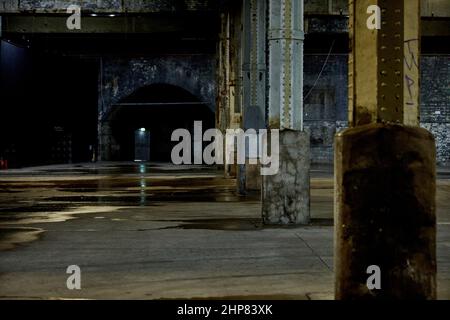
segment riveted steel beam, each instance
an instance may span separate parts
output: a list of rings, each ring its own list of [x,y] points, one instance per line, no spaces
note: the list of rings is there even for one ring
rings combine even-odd
[[[351,45],[351,49],[349,61],[349,123],[354,126],[372,123],[387,122],[419,126],[419,95],[420,7],[419,0],[400,0],[396,1],[380,0],[362,0],[360,1],[350,1],[350,17],[349,22]],[[381,8],[381,29],[368,29],[367,22],[369,16],[366,12],[368,7],[375,4]]]
[[[243,130],[253,129],[257,130],[265,128],[266,86],[266,2],[259,0],[244,0],[242,14],[242,44],[241,46],[242,58],[242,121],[241,126]],[[260,190],[260,183],[259,165],[254,164],[258,159],[251,159],[251,153],[247,144],[246,147],[246,154],[250,163],[238,166],[238,192],[245,193],[249,190]]]
[[[242,51],[243,55],[242,64],[243,86],[243,129],[260,129],[265,128],[266,66],[266,55],[265,51],[266,43],[266,22],[265,18],[266,8],[265,1],[255,0],[244,0],[243,15],[243,26]]]
[[[269,0],[269,27],[268,34],[269,56],[269,110],[268,121],[269,127],[273,128],[297,130],[303,131],[303,42],[304,38],[303,19],[303,1],[297,0]]]

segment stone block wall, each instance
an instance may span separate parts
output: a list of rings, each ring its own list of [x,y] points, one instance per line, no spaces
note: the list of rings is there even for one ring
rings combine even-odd
[[[333,163],[333,139],[335,133],[347,127],[347,112],[348,108],[347,91],[347,55],[331,55],[324,67],[327,54],[305,55],[304,70],[305,74],[304,93],[306,97],[304,110],[305,130],[309,133],[311,141],[312,163],[329,164]],[[432,132],[436,139],[438,164],[450,164],[450,55],[422,55],[421,60],[421,126]],[[322,73],[318,81],[317,77],[322,69]]]
[[[310,137],[310,141],[312,157],[312,163],[329,164],[333,163],[333,152],[334,136],[338,127],[338,121],[346,121],[347,117],[347,65],[348,55],[344,54],[329,55],[325,54],[309,54],[305,56],[304,71],[304,121],[305,129],[308,133]]]
[[[421,126],[432,132],[436,139],[437,151],[437,160],[439,164],[450,164],[450,55],[423,55],[421,58]]]

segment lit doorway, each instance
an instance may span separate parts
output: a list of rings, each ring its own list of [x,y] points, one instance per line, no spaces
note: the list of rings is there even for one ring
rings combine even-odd
[[[148,131],[144,128],[141,128],[135,131],[135,161],[144,162],[146,162],[150,160],[150,132]]]

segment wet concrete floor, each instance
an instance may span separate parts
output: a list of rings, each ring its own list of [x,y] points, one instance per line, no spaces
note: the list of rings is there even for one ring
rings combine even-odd
[[[333,184],[331,168],[317,166],[312,173],[311,205],[313,221],[310,226],[281,228],[263,226],[261,222],[259,197],[257,193],[243,196],[235,193],[235,180],[223,178],[216,169],[205,167],[177,167],[159,164],[117,163],[49,166],[4,171],[0,171],[0,298],[60,299],[71,298],[97,299],[102,298],[145,299],[176,298],[201,299],[209,298],[274,299],[331,299],[333,295]],[[440,298],[450,299],[450,170],[443,168],[439,171],[438,192],[438,289]],[[66,268],[70,265],[79,265],[82,272],[82,289],[73,291],[66,288]]]

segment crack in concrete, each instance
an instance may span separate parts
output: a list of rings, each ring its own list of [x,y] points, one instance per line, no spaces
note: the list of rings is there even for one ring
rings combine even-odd
[[[301,240],[311,251],[325,266],[332,274],[333,272],[332,268],[328,265],[316,251],[297,233],[295,233],[295,236]]]

